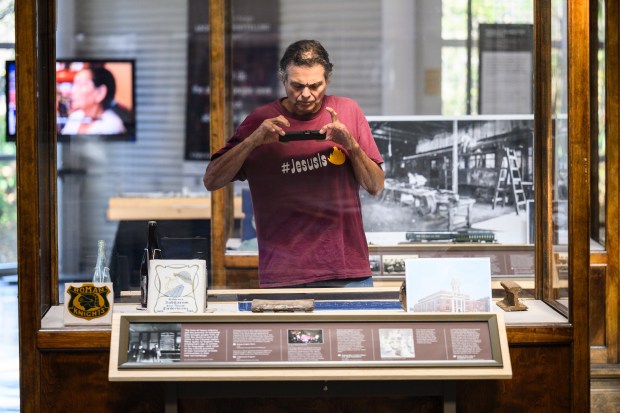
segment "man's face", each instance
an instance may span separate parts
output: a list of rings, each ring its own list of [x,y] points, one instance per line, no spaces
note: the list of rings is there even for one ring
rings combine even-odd
[[[287,96],[285,100],[284,105],[288,110],[297,115],[309,115],[318,111],[321,107],[322,101],[326,93],[327,83],[323,66],[317,65],[310,67],[290,65],[287,70],[287,78],[283,83]]]

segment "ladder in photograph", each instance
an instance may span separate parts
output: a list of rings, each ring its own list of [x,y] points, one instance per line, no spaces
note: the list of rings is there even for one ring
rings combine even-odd
[[[517,157],[514,149],[508,148],[504,148],[506,154],[502,159],[497,183],[495,193],[493,200],[493,210],[500,201],[504,205],[510,192],[512,193],[515,209],[518,216],[521,205],[526,211],[527,205],[527,201],[523,187],[520,171],[517,162]]]

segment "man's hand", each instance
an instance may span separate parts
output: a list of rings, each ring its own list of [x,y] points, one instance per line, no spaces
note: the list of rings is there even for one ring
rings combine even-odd
[[[250,135],[240,143],[218,158],[210,162],[203,177],[203,182],[206,188],[210,191],[216,190],[224,186],[230,182],[238,172],[247,158],[255,148],[261,145],[276,142],[278,141],[278,137],[285,134],[280,125],[287,126],[291,126],[287,119],[280,115],[279,117],[264,120],[258,128]]]
[[[280,126],[280,125],[288,127],[290,124],[288,120],[284,116],[280,115],[277,118],[265,119],[262,123],[247,139],[251,141],[254,147],[266,144],[277,142],[279,137],[285,135],[285,131]]]
[[[339,121],[338,116],[334,109],[330,107],[326,107],[326,110],[330,113],[332,121],[321,128],[320,133],[325,133],[329,130],[330,132],[327,136],[326,140],[329,140],[341,145],[346,150],[350,152],[357,146],[357,142],[352,137],[345,124]]]

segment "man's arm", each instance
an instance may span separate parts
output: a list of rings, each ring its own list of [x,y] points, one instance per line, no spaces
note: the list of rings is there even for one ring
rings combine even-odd
[[[246,159],[255,148],[261,145],[269,143],[278,142],[278,135],[284,135],[284,132],[279,125],[290,126],[288,120],[282,116],[264,120],[260,126],[248,137],[218,158],[210,162],[203,177],[203,183],[207,190],[212,191],[219,189],[230,183],[241,168]]]
[[[230,183],[238,172],[249,155],[253,151],[256,146],[254,141],[247,138],[218,158],[209,163],[203,177],[203,183],[207,190],[212,191],[219,189]]]
[[[368,156],[357,143],[352,149],[348,150],[354,171],[355,176],[360,185],[369,193],[374,196],[378,195],[384,188],[384,172],[380,166],[371,159]]]

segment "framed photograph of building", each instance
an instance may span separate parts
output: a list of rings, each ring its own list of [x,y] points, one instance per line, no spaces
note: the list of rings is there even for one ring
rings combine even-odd
[[[406,277],[407,311],[412,312],[446,312],[450,313],[471,312],[491,312],[491,299],[492,295],[490,262],[489,258],[479,258],[419,258],[406,260]]]

